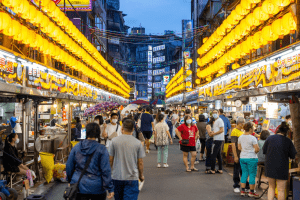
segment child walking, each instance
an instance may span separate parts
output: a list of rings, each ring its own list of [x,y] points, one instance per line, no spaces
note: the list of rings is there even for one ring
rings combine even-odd
[[[163,159],[163,167],[166,168],[170,166],[167,163],[168,156],[168,152],[169,138],[171,144],[173,143],[169,130],[168,124],[164,122],[164,117],[166,117],[162,114],[159,114],[158,117],[158,121],[159,121],[155,126],[155,134],[154,132],[155,143],[158,148],[157,163],[158,163],[157,166],[159,169],[162,165],[161,164],[161,154],[163,153],[164,158]]]

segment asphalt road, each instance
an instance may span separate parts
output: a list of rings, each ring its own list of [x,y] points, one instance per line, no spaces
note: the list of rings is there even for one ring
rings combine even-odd
[[[193,199],[214,200],[233,200],[246,199],[237,194],[233,193],[233,184],[232,177],[225,170],[223,174],[219,174],[209,175],[204,173],[205,170],[204,161],[194,166],[199,169],[199,172],[185,172],[185,168],[182,159],[182,153],[179,149],[178,141],[174,145],[169,145],[169,156],[168,160],[169,168],[157,168],[157,152],[152,144],[151,146],[151,150],[144,160],[144,166],[145,184],[139,196],[139,200],[189,200]],[[45,193],[47,200],[63,200],[62,196],[66,184],[61,184],[57,183]]]

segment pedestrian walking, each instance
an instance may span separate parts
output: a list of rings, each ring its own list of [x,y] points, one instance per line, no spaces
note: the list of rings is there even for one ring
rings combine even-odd
[[[269,184],[268,197],[269,200],[274,199],[275,193],[275,188],[277,184],[278,196],[278,200],[285,200],[285,194],[286,184],[289,177],[289,158],[294,160],[297,153],[293,143],[287,136],[289,134],[290,128],[286,122],[282,122],[282,123],[278,129],[276,135],[269,136],[266,141],[263,147],[263,154],[265,154],[265,174],[268,179]]]
[[[176,135],[177,135],[179,139],[180,147],[181,151],[183,151],[183,161],[185,165],[186,169],[186,172],[196,171],[200,171],[194,167],[194,165],[196,157],[196,146],[195,148],[196,143],[196,139],[199,138],[199,132],[197,126],[193,125],[192,124],[192,117],[190,116],[185,116],[184,120],[184,124],[180,125],[176,130]],[[188,163],[188,153],[190,152],[192,156],[191,161],[191,168],[189,168]]]
[[[176,123],[177,123],[179,118],[178,113],[178,111],[176,110],[174,110],[171,118],[172,126],[173,124],[172,138],[175,139],[175,137],[176,133],[175,135]]]
[[[115,137],[117,137],[121,135],[121,127],[118,123],[118,115],[115,110],[111,115],[111,123],[107,124],[103,124],[103,132],[102,136],[106,139],[106,146],[108,149],[111,143],[111,140]]]
[[[137,200],[139,193],[139,180],[143,182],[144,181],[143,168],[143,158],[145,157],[145,153],[142,145],[140,141],[132,136],[134,128],[134,121],[126,118],[123,121],[121,129],[122,131],[122,135],[113,139],[111,144],[109,148],[110,162],[112,170],[112,177],[115,188],[115,200]]]
[[[225,143],[228,143],[228,136],[231,128],[231,124],[229,120],[224,114],[223,109],[219,109],[219,117],[223,120],[224,124],[224,131]]]
[[[164,158],[163,161],[163,167],[166,168],[170,166],[167,163],[168,156],[168,152],[169,138],[170,140],[171,145],[173,142],[170,134],[168,125],[166,124],[164,120],[165,116],[162,114],[161,113],[158,117],[159,123],[156,124],[155,129],[155,134],[154,134],[156,146],[158,147],[157,162],[158,163],[157,166],[159,169],[161,166],[161,154],[163,153]]]
[[[207,125],[206,120],[204,115],[199,115],[199,122],[197,122],[197,127],[199,131],[200,140],[201,146],[200,156],[199,161],[205,161],[204,157],[203,157],[205,149],[206,137],[206,127]]]
[[[236,128],[233,129],[231,135],[231,140],[232,150],[234,158],[234,167],[233,178],[234,186],[233,184],[234,192],[236,193],[240,193],[240,178],[242,175],[242,171],[240,163],[240,151],[238,148],[238,140],[240,136],[244,134],[244,133],[242,130],[245,123],[245,119],[243,117],[239,117],[236,121]],[[249,184],[249,182],[247,181],[245,190],[247,191],[250,189]]]
[[[146,147],[146,153],[150,153],[150,139],[152,136],[154,129],[154,121],[153,117],[150,113],[150,109],[148,106],[146,109],[146,112],[141,114],[140,117],[141,123],[140,121],[141,126],[140,128],[143,133],[145,139]]]
[[[209,133],[210,136],[214,138],[213,147],[212,146],[211,165],[211,171],[208,172],[208,174],[213,174],[217,173],[221,174],[223,173],[222,168],[222,162],[221,151],[224,140],[224,123],[222,119],[220,117],[219,119],[218,110],[214,110],[213,113],[213,117],[215,120],[213,126],[213,130],[210,132]],[[215,168],[216,160],[217,158],[218,160],[219,169],[216,172]]]
[[[252,122],[247,122],[249,123],[244,124],[243,130],[244,128],[245,133],[239,137],[238,142],[238,149],[241,151],[240,156],[240,164],[242,169],[241,186],[241,194],[242,196],[246,196],[247,194],[245,190],[247,180],[249,176],[249,179],[250,191],[248,195],[250,197],[258,197],[259,195],[254,191],[255,185],[255,179],[257,172],[257,167],[258,159],[257,154],[259,151],[259,147],[257,141],[255,137],[251,135],[253,133],[254,129]]]
[[[205,173],[209,173],[211,170],[211,157],[213,142],[213,137],[210,137],[210,135],[208,133],[212,131],[213,124],[215,120],[214,118],[211,118],[208,123],[206,127],[206,142],[205,144],[207,153],[206,151],[206,158],[205,163],[206,169]]]
[[[107,150],[104,145],[99,144],[96,140],[100,134],[100,128],[98,124],[94,123],[91,123],[86,126],[86,139],[73,147],[70,153],[66,166],[67,179],[70,184],[74,184],[78,182],[81,172],[84,168],[86,163],[90,156],[92,156],[92,159],[88,167],[79,184],[79,193],[76,200],[86,199],[97,200],[105,200],[107,195],[107,190],[109,194],[107,198],[111,199],[114,195],[114,189],[113,182],[111,176],[111,170],[109,160],[109,156]]]

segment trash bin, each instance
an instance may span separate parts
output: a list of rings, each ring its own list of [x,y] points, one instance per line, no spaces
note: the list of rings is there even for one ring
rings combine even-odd
[[[35,194],[29,196],[25,199],[28,200],[46,200],[45,196],[43,195],[33,195]]]

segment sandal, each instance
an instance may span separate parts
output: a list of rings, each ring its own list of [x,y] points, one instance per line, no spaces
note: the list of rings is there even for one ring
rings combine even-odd
[[[215,174],[215,171],[210,170],[208,171],[207,172],[206,174]]]
[[[190,170],[193,171],[197,171],[198,173],[199,170],[195,168],[194,168]]]
[[[193,170],[187,169],[186,172],[191,172]]]
[[[221,170],[216,170],[216,173],[221,174],[223,174],[223,171]]]
[[[206,169],[205,172],[206,175],[210,170],[211,169]]]

